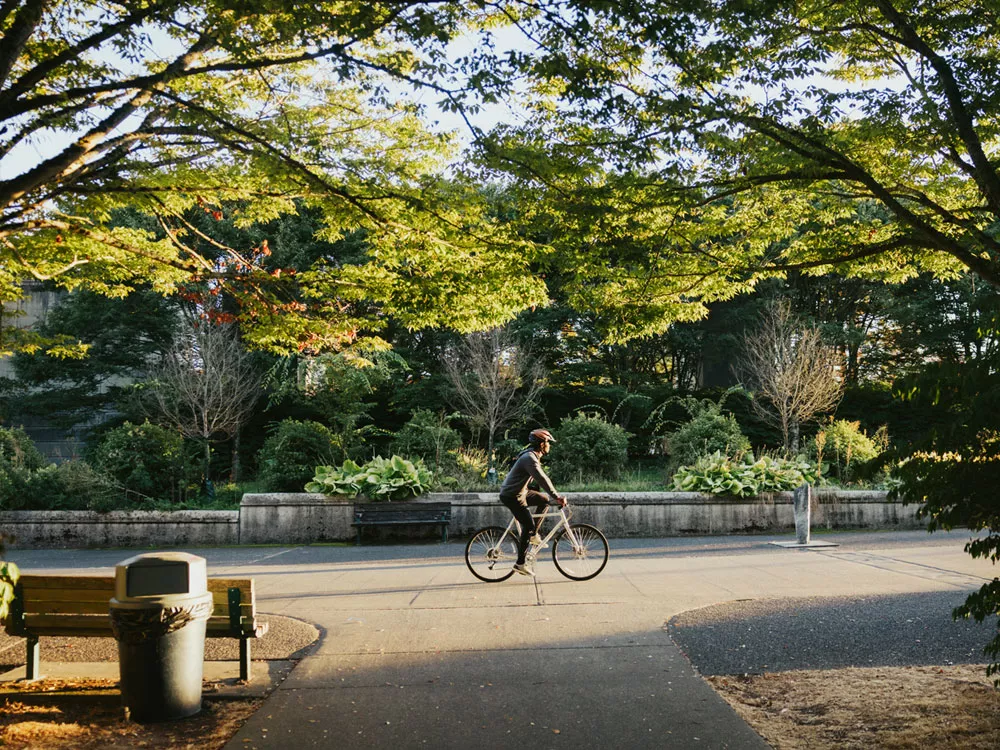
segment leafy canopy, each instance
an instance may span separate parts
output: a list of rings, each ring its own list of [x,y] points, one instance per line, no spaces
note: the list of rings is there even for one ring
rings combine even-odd
[[[576,281],[575,303],[602,310],[610,336],[619,339],[661,331],[669,320],[700,313],[701,302],[728,298],[767,278],[795,270],[819,274],[831,271],[896,282],[926,271],[947,279],[966,267],[994,285],[1000,284],[1000,169],[1000,30],[992,0],[952,3],[941,0],[877,0],[867,3],[718,0],[705,3],[641,0],[627,4],[564,2],[560,11],[520,21],[539,47],[511,55],[499,64],[524,78],[530,116],[524,125],[502,124],[478,143],[484,169],[503,171],[533,197],[523,218],[527,227],[553,242],[552,266],[571,269]]]
[[[511,318],[520,308],[545,301],[543,284],[526,272],[525,244],[496,222],[472,187],[444,177],[444,167],[455,151],[450,139],[424,128],[418,106],[399,101],[388,79],[429,85],[447,98],[444,48],[449,40],[491,20],[488,11],[446,3],[268,1],[255,4],[252,14],[237,0],[145,0],[135,3],[30,0],[0,5],[0,300],[17,300],[23,279],[51,280],[120,297],[140,282],[167,293],[190,281],[226,286],[237,298],[248,341],[279,352],[342,347],[382,322],[360,302],[373,301],[411,327],[440,325],[466,331]],[[332,239],[363,228],[369,251],[367,262],[347,268],[321,261],[296,277],[264,263],[270,252],[266,238],[257,245],[228,245],[207,234],[190,218],[193,211],[246,226],[269,221],[303,207],[323,214],[323,234]],[[148,226],[123,226],[112,219],[125,208],[155,218]]]

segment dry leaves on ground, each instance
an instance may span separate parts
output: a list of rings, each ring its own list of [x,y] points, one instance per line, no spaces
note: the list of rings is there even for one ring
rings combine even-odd
[[[260,700],[206,700],[201,714],[184,720],[145,725],[125,720],[116,680],[41,680],[34,683],[23,684],[17,692],[4,692],[0,697],[0,746],[17,750],[113,750],[128,748],[212,750],[223,746],[260,705]]]
[[[1000,745],[1000,690],[995,689],[982,664],[935,667],[855,668],[834,670],[782,672],[761,675],[708,677],[708,681],[763,738],[779,750],[844,750],[882,748],[889,750],[921,749],[948,750],[996,750]]]

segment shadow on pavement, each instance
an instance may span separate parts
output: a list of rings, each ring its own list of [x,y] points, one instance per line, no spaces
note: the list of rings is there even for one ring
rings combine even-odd
[[[982,650],[995,634],[995,622],[954,621],[951,616],[953,608],[964,602],[969,592],[950,591],[884,596],[754,600],[730,602],[682,613],[670,619],[667,631],[702,675],[737,674],[848,667],[931,665],[987,663]]]

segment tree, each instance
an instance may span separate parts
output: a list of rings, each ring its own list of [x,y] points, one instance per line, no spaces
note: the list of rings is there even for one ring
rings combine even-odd
[[[994,2],[982,0],[958,4],[935,0],[876,0],[866,3],[719,0],[713,3],[642,1],[619,4],[567,3],[560,13],[541,13],[518,21],[539,43],[538,50],[508,57],[511,69],[525,75],[531,118],[523,128],[502,124],[478,143],[484,168],[504,171],[532,196],[525,219],[532,227],[564,233],[550,262],[578,269],[580,303],[615,312],[614,336],[626,336],[662,331],[662,317],[683,315],[700,301],[729,298],[774,275],[835,272],[897,282],[925,271],[946,279],[967,268],[992,285],[1000,285],[1000,173],[996,147],[1000,124],[1000,91],[990,83],[1000,76],[1000,35]]]
[[[758,328],[746,334],[738,367],[741,379],[749,389],[755,392],[754,406],[760,417],[781,428],[786,455],[798,454],[801,425],[818,415],[834,409],[842,396],[842,386],[837,376],[838,359],[834,350],[824,343],[817,328],[804,328],[795,320],[788,303],[777,303],[766,312]]]
[[[404,103],[387,81],[427,86],[445,99],[452,96],[444,51],[448,41],[489,20],[494,10],[431,2],[271,2],[247,14],[244,3],[168,0],[128,3],[29,0],[0,3],[0,302],[19,298],[21,281],[32,277],[118,296],[140,282],[167,292],[190,280],[226,283],[237,298],[248,342],[282,352],[343,347],[380,322],[358,310],[359,301],[374,300],[412,326],[443,325],[466,331],[507,320],[526,305],[544,302],[544,285],[529,273],[523,242],[492,220],[475,188],[442,176],[454,148],[449,138],[423,128],[417,105]],[[190,217],[190,211],[243,224],[265,222],[304,205],[321,213],[327,238],[364,229],[369,252],[367,263],[346,270],[325,262],[297,276],[264,266],[269,244],[229,245],[209,237]],[[114,213],[127,208],[152,218],[148,227],[115,225]],[[212,244],[217,258],[206,257],[197,244]]]
[[[208,324],[203,321],[180,338],[152,374],[151,389],[160,420],[187,437],[203,442],[206,481],[210,478],[211,442],[220,438],[238,437],[240,429],[247,420],[259,398],[262,374],[240,341],[236,330],[230,326]],[[238,480],[239,468],[237,461],[238,451],[234,449],[232,474]]]
[[[536,407],[535,399],[543,385],[543,372],[527,350],[521,347],[507,329],[495,328],[489,331],[467,335],[461,343],[446,354],[443,362],[446,375],[475,432],[486,432],[487,452],[492,461],[495,435],[505,426],[528,417]]]
[[[23,352],[13,357],[13,365],[19,384],[27,391],[17,405],[18,412],[43,415],[63,427],[92,422],[96,416],[112,407],[128,385],[145,377],[154,360],[168,351],[181,319],[177,303],[145,289],[140,289],[122,299],[108,298],[81,289],[64,297],[39,326],[38,333],[49,340],[63,339],[81,344],[86,348],[86,356],[61,358]]]

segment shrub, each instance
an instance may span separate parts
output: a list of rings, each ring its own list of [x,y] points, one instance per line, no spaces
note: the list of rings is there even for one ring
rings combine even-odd
[[[98,471],[104,474],[123,490],[127,496],[179,500],[185,477],[184,443],[179,433],[151,424],[147,421],[140,425],[127,422],[105,434],[102,440],[90,453],[90,462]]]
[[[315,466],[331,464],[335,459],[337,439],[328,428],[317,422],[286,419],[279,423],[263,444],[257,455],[259,471],[258,478],[264,491],[300,491],[313,478]]]
[[[447,465],[440,467],[434,474],[434,489],[465,490],[470,490],[484,487],[489,464],[486,451],[479,448],[460,448],[448,454],[451,459]]]
[[[734,415],[722,413],[722,401],[717,403],[708,399],[700,400],[691,398],[683,400],[683,404],[691,416],[690,420],[665,437],[665,448],[669,455],[668,470],[673,471],[682,466],[693,464],[703,457],[719,453],[728,456],[735,456],[750,450],[750,442],[744,435]]]
[[[6,429],[0,427],[0,465],[17,470],[34,471],[43,467],[47,462],[24,430],[20,428]]]
[[[815,460],[818,468],[842,482],[850,482],[861,465],[878,457],[882,451],[882,446],[861,430],[859,421],[836,420],[823,427],[817,434],[812,442],[810,454]]]
[[[719,451],[709,456],[700,457],[693,465],[680,467],[673,477],[672,490],[748,497],[764,493],[792,490],[806,482],[812,483],[816,481],[817,475],[814,465],[802,458],[793,459],[773,458],[766,456],[756,459],[749,452],[732,459]]]
[[[60,464],[50,464],[27,476],[27,499],[23,504],[24,509],[41,510],[95,510],[102,511],[111,510],[117,507],[121,494],[108,479],[97,472],[88,464],[82,461],[70,461]]]
[[[5,622],[9,613],[9,607],[14,598],[14,588],[19,578],[19,570],[17,565],[11,562],[7,562],[0,559],[0,624]],[[0,548],[0,555],[4,551]]]
[[[416,496],[428,490],[433,476],[420,459],[412,462],[395,455],[390,459],[378,457],[362,466],[350,460],[346,460],[341,467],[329,466],[316,466],[314,480],[306,485],[306,491],[351,497],[363,494],[373,500],[398,500],[410,496]]]
[[[558,482],[577,477],[617,477],[626,465],[629,434],[622,428],[606,421],[601,417],[579,414],[575,417],[563,420],[553,435],[556,439],[549,460],[553,476]]]
[[[404,456],[420,458],[437,467],[454,463],[451,453],[459,448],[462,442],[459,432],[449,426],[451,416],[439,416],[426,409],[418,409],[413,412],[412,418],[397,432],[391,445],[393,453]]]

